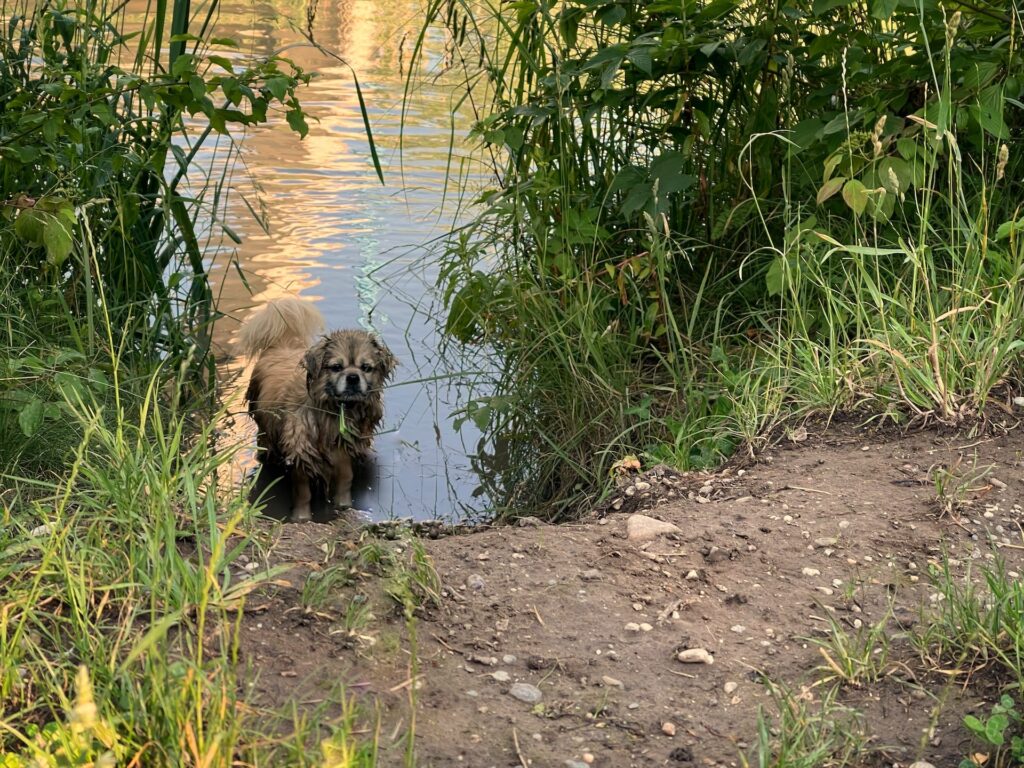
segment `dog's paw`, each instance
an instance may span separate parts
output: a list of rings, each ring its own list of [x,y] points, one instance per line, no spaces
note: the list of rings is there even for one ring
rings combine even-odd
[[[291,515],[291,523],[302,523],[311,521],[311,511],[309,506],[302,507],[293,508]]]
[[[332,499],[332,505],[338,509],[350,509],[353,505],[353,500],[350,493],[336,494]]]

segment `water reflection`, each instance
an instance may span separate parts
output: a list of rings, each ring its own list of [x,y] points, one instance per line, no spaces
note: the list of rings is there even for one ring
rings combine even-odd
[[[374,173],[355,90],[348,69],[310,47],[291,47],[302,40],[294,25],[306,22],[304,4],[223,5],[215,34],[240,39],[243,49],[266,55],[283,49],[299,66],[320,73],[301,96],[310,118],[310,133],[302,143],[281,119],[245,135],[238,158],[253,181],[237,173],[226,217],[244,240],[237,253],[242,275],[223,258],[211,264],[224,317],[215,339],[236,412],[242,411],[239,387],[246,382],[245,362],[231,357],[240,320],[274,298],[298,295],[316,302],[332,328],[361,326],[379,331],[402,363],[385,397],[386,415],[377,443],[377,462],[360,469],[354,491],[357,506],[374,519],[393,517],[462,517],[481,503],[471,495],[477,484],[467,454],[479,435],[453,430],[449,416],[458,403],[469,363],[440,359],[438,334],[431,314],[436,265],[421,246],[445,233],[451,213],[441,209],[444,182],[452,162],[460,175],[473,167],[467,150],[449,145],[451,137],[464,135],[468,120],[454,112],[453,94],[443,77],[422,86],[402,117],[403,66],[423,10],[407,0],[321,0],[313,29],[317,40],[346,60],[359,75],[388,183],[382,187]],[[269,509],[279,514],[287,510],[285,483],[266,488],[273,475],[266,474],[256,491],[270,493]],[[253,426],[240,412],[225,424],[226,430],[252,446]],[[248,210],[255,200],[252,182],[258,187],[271,230],[264,234]],[[239,479],[256,469],[252,449],[245,449],[234,471]],[[438,33],[426,41],[434,62],[443,59],[444,37]],[[205,159],[214,163],[212,144]]]

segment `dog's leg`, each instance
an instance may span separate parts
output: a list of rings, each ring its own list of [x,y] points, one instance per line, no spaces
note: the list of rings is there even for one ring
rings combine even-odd
[[[333,457],[332,498],[332,503],[338,508],[348,508],[352,506],[352,490],[353,470],[351,457],[345,448],[336,448]]]
[[[297,467],[293,467],[292,472],[292,505],[291,522],[296,523],[311,521],[311,488],[308,476]]]

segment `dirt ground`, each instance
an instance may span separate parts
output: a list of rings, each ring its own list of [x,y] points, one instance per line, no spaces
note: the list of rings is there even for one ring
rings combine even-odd
[[[884,680],[868,687],[842,686],[839,699],[863,714],[872,765],[905,766],[917,760],[953,767],[972,747],[961,718],[997,698],[997,688],[978,677],[969,687],[956,674],[927,673],[905,637],[938,599],[927,573],[947,556],[957,575],[1001,557],[1014,578],[1024,549],[1021,433],[996,426],[980,437],[930,431],[901,435],[846,426],[815,434],[800,430],[763,455],[713,473],[680,474],[661,469],[624,479],[606,510],[576,524],[550,526],[534,521],[422,542],[440,577],[439,603],[422,607],[411,626],[381,594],[381,580],[368,565],[332,582],[359,545],[350,526],[338,524],[281,525],[250,569],[268,562],[293,564],[287,585],[251,599],[243,623],[243,654],[254,668],[254,699],[267,706],[315,706],[340,682],[381,717],[382,765],[402,765],[399,743],[412,729],[418,766],[736,766],[756,749],[758,709],[775,712],[765,679],[784,684],[812,709],[829,686],[815,682],[830,675],[826,658],[815,644],[835,621],[853,636],[883,621],[891,657]],[[627,520],[636,512],[679,527],[646,541],[628,539]],[[952,514],[940,514],[934,478],[946,478],[947,500],[966,505]],[[703,648],[714,663],[681,663],[677,652]]]

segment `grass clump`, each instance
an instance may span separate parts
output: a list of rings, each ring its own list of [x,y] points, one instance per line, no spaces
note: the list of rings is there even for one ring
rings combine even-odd
[[[747,768],[838,768],[857,764],[866,755],[867,739],[859,714],[837,703],[837,688],[826,689],[816,703],[808,690],[798,694],[780,685],[765,680],[775,711],[774,717],[761,708],[757,722],[757,741],[751,756],[742,755],[742,764]]]
[[[958,674],[966,675],[988,668],[1016,686],[1024,685],[1024,587],[1019,580],[1010,577],[1002,561],[980,569],[980,582],[974,578],[975,573],[971,568],[962,579],[954,575],[946,559],[941,567],[933,569],[931,576],[937,596],[931,609],[928,621],[915,639],[925,661],[936,668],[943,663],[950,664]]]

